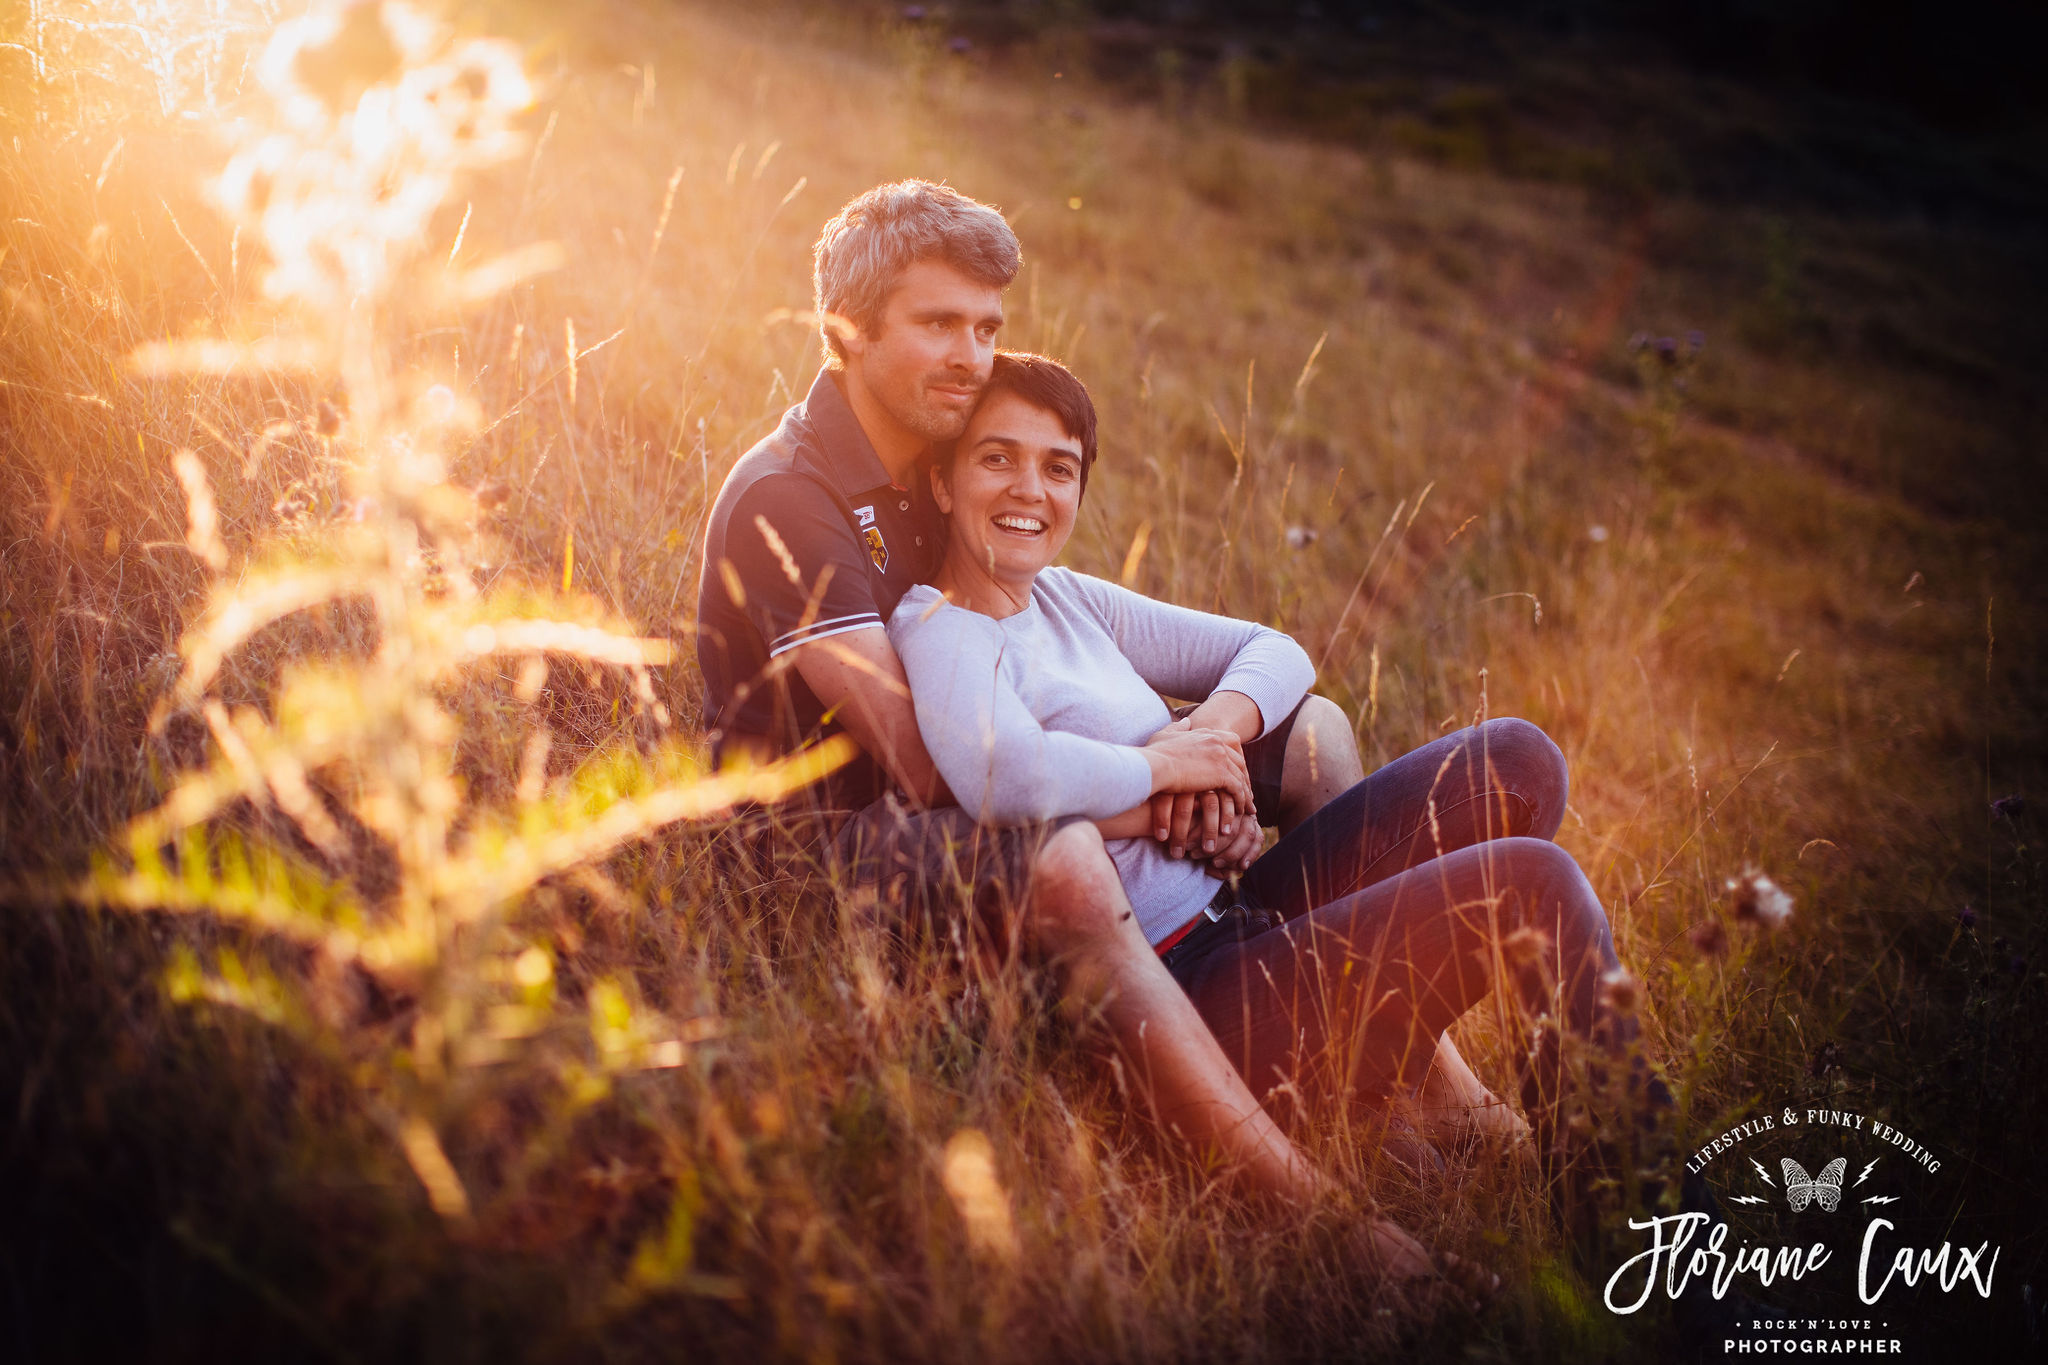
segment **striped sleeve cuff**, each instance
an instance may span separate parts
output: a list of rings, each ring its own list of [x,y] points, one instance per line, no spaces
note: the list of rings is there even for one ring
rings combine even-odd
[[[812,622],[798,627],[777,637],[770,642],[768,653],[771,659],[797,646],[855,630],[882,627],[883,621],[879,614],[869,611]]]

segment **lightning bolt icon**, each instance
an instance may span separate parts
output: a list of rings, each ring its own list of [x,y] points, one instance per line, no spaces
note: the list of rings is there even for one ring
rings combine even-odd
[[[1866,1204],[1888,1204],[1893,1202],[1897,1202],[1898,1196],[1872,1196],[1865,1198],[1862,1202]]]
[[[1770,1177],[1763,1166],[1754,1158],[1752,1158],[1752,1164],[1760,1177],[1764,1180],[1766,1184],[1775,1187]]]
[[[1863,1170],[1860,1174],[1852,1187],[1859,1186],[1867,1180],[1871,1172],[1878,1163],[1877,1159],[1873,1159]]]
[[[1731,1202],[1743,1205],[1761,1205],[1768,1202],[1761,1197],[1750,1195],[1732,1197]]]

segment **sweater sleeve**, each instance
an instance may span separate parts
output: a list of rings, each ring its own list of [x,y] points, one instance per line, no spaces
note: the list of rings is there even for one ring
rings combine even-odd
[[[929,589],[914,589],[899,605],[889,623],[888,633],[906,671],[921,736],[932,759],[960,806],[990,824],[1011,825],[1071,815],[1094,819],[1118,814],[1142,802],[1152,791],[1151,768],[1139,749],[1046,729],[1033,717],[1002,670],[1006,634],[995,619],[939,602]]]
[[[1149,686],[1170,697],[1201,701],[1220,689],[1237,691],[1251,698],[1261,713],[1261,735],[1291,713],[1315,682],[1315,668],[1303,648],[1289,636],[1259,624],[1166,603],[1092,576],[1060,570],[1047,571],[1065,574],[1075,595],[1101,620],[1118,647]]]

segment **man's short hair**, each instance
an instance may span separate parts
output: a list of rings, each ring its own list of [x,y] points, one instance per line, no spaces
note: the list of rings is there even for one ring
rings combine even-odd
[[[1011,392],[1033,406],[1052,412],[1060,421],[1066,434],[1082,445],[1081,491],[1083,495],[1098,451],[1097,412],[1085,385],[1060,362],[1045,356],[1026,352],[1000,351],[995,354],[992,371],[978,401],[984,404],[1000,392]]]
[[[833,326],[833,315],[847,319],[865,335],[873,336],[880,326],[889,293],[903,272],[920,260],[938,260],[979,282],[999,289],[1007,287],[1021,266],[1021,251],[1016,237],[999,212],[944,185],[913,179],[876,186],[847,203],[824,227],[814,249],[814,296],[828,365],[839,366],[845,353]]]

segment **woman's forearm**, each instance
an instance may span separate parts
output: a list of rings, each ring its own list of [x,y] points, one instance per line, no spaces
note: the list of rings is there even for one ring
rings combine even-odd
[[[1191,728],[1225,729],[1237,734],[1242,742],[1248,742],[1259,738],[1267,726],[1256,701],[1244,693],[1232,690],[1218,690],[1185,718]]]

